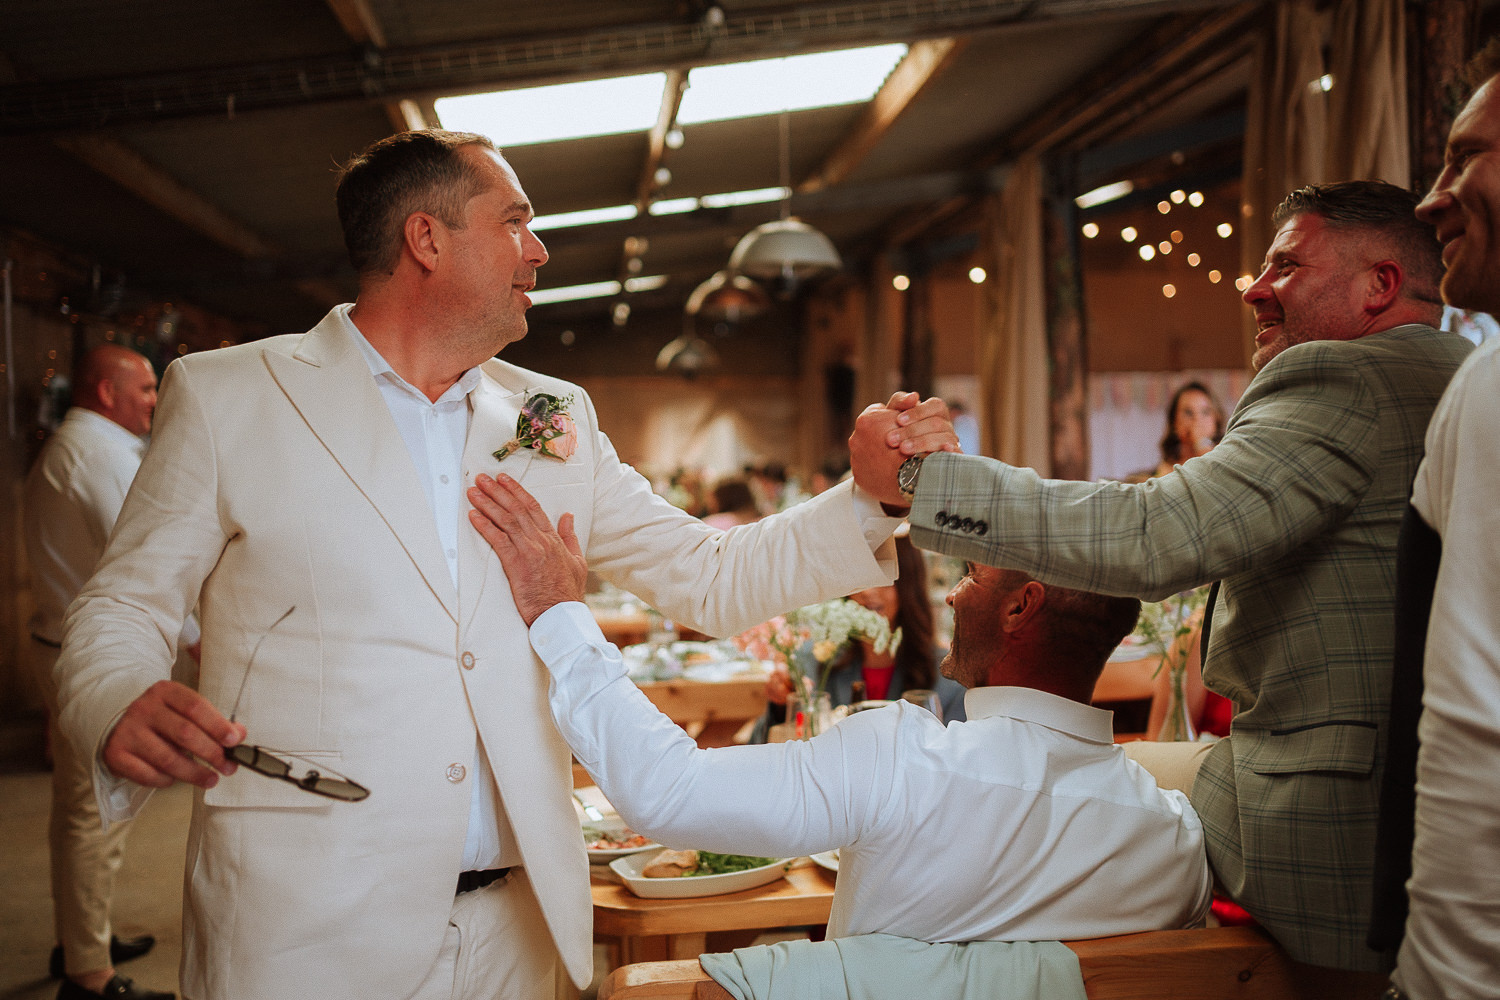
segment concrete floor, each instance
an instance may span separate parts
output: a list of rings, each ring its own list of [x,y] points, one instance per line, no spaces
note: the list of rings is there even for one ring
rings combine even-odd
[[[52,1000],[59,985],[45,975],[49,954],[54,944],[46,830],[50,799],[50,774],[44,772],[0,774],[0,918],[0,1000]],[[149,988],[177,991],[181,938],[181,885],[192,790],[184,786],[156,793],[133,827],[117,883],[113,909],[116,933],[124,937],[147,932],[158,938],[152,953],[122,966],[121,972]]]

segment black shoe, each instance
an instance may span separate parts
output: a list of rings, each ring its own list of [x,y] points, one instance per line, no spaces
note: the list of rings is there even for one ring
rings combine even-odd
[[[132,938],[124,939],[112,935],[110,945],[110,957],[112,965],[118,965],[147,954],[154,946],[155,942],[154,936],[147,934]],[[62,979],[65,973],[63,951],[59,944],[52,950],[49,961],[49,976],[54,979]]]
[[[56,1000],[97,1000],[102,997],[106,1000],[175,1000],[175,994],[151,990],[139,987],[129,978],[116,974],[106,984],[101,993],[94,993],[66,979],[62,982]]]

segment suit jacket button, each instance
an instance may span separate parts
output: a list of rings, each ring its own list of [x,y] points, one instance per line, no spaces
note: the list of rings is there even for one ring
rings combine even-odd
[[[945,511],[940,511],[935,515],[934,520],[938,527],[947,527],[949,518]]]
[[[975,534],[982,536],[986,534],[988,529],[987,521],[980,520],[975,523]]]
[[[974,529],[974,521],[970,518],[963,518],[959,529],[966,533],[971,533]]]
[[[465,651],[462,655],[461,662],[464,669],[472,670],[475,665],[475,658],[471,651]]]
[[[466,770],[464,766],[458,763],[452,763],[447,768],[445,773],[448,780],[453,783],[457,783],[462,782],[466,774]]]

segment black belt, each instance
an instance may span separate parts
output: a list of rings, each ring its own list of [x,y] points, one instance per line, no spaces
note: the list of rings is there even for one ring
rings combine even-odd
[[[456,895],[483,888],[503,879],[513,871],[512,867],[476,871],[472,870],[460,873],[457,882]]]

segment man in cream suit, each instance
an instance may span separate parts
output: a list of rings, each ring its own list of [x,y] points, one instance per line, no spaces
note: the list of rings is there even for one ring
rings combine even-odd
[[[1243,294],[1258,320],[1256,374],[1216,449],[1147,484],[1051,482],[993,460],[934,454],[901,478],[914,489],[912,539],[923,546],[991,565],[1021,569],[1050,584],[1158,600],[1181,590],[1222,579],[1203,671],[1205,685],[1236,703],[1231,737],[1215,744],[1143,744],[1156,758],[1135,757],[1161,778],[1175,764],[1205,825],[1209,859],[1219,883],[1300,961],[1374,973],[1389,959],[1365,947],[1376,818],[1391,681],[1395,542],[1428,421],[1443,390],[1472,345],[1438,329],[1441,263],[1431,227],[1415,219],[1416,195],[1376,181],[1304,187],[1283,201],[1263,273]],[[898,433],[888,410],[863,415],[851,450],[865,472]],[[879,476],[855,480],[888,500],[899,500],[895,452]]]
[[[548,254],[527,226],[533,214],[514,172],[487,140],[473,135],[419,131],[381,140],[346,166],[338,191],[339,218],[362,286],[356,304],[337,308],[310,332],[179,359],[164,376],[155,437],[100,568],[70,613],[59,670],[67,731],[103,756],[99,787],[106,816],[128,816],[148,789],[186,780],[198,785],[189,842],[182,988],[189,1000],[309,997],[551,997],[560,966],[580,986],[591,979],[591,907],[582,842],[570,801],[569,751],[549,721],[543,668],[532,657],[501,566],[463,516],[462,489],[478,474],[504,471],[526,485],[553,517],[571,510],[593,566],[671,616],[713,634],[731,633],[794,606],[888,581],[894,561],[887,540],[896,522],[848,485],[781,516],[723,534],[653,496],[645,479],[619,462],[581,389],[489,358],[526,333],[527,294]],[[337,801],[239,767],[224,752],[242,742],[283,751],[295,769],[341,774],[370,789],[365,801]],[[204,645],[199,693],[166,681],[172,641],[193,605],[200,606]],[[560,401],[552,442],[494,458],[540,392]],[[939,401],[924,409],[931,447],[954,446]]]

